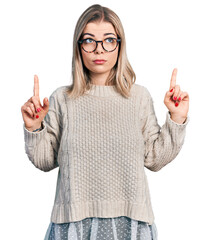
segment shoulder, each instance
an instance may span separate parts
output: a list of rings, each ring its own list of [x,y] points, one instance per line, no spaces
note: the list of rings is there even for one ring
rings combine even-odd
[[[153,100],[150,93],[147,88],[139,84],[132,84],[134,85],[133,88],[134,90],[132,91],[136,92],[137,99],[139,107],[139,117],[140,119],[144,119],[147,117],[145,116],[149,116],[150,113],[153,112],[154,107],[153,104]]]
[[[65,110],[66,105],[66,101],[65,92],[68,86],[61,86],[57,88],[56,88],[51,94],[49,98],[50,109],[51,108],[55,108],[59,111],[57,112],[64,112]]]
[[[65,100],[65,94],[68,87],[66,84],[65,86],[61,86],[55,89],[50,96],[49,100],[53,99],[58,102],[64,102]]]
[[[131,88],[131,91],[134,95],[139,96],[142,98],[151,98],[150,92],[149,91],[146,87],[136,83],[134,83]]]
[[[59,97],[65,94],[65,92],[68,87],[69,86],[64,85],[66,86],[61,86],[57,88],[52,92],[51,96],[54,97]]]

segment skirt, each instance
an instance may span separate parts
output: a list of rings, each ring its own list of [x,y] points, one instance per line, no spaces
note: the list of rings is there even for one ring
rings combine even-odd
[[[86,218],[80,221],[58,224],[51,222],[50,223],[45,236],[45,240],[157,240],[157,234],[158,236],[157,229],[155,223],[149,225],[148,223],[131,219],[125,216],[113,218],[98,218],[94,217],[90,218]]]

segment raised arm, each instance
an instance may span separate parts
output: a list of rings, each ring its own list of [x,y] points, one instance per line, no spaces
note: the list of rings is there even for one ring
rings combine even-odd
[[[28,100],[24,107],[22,107],[23,112],[26,111],[23,116],[24,122],[23,126],[24,132],[25,147],[25,151],[30,161],[38,168],[43,171],[50,171],[58,166],[57,156],[58,158],[58,150],[59,148],[62,129],[61,121],[61,117],[59,111],[58,103],[57,98],[57,93],[55,92],[51,95],[49,99],[49,104],[48,101],[44,100],[44,107],[39,102],[38,96],[39,92],[39,86],[36,77],[35,79],[34,96]],[[43,129],[39,131],[33,132],[33,130],[40,127],[42,124]],[[31,111],[26,109],[28,106],[32,106]],[[40,111],[36,111],[34,110],[40,108]],[[39,117],[34,116],[36,113]],[[33,106],[29,105],[33,102]]]
[[[145,167],[152,171],[158,171],[173,160],[179,153],[184,142],[186,126],[189,122],[189,118],[187,115],[188,106],[186,102],[188,98],[189,99],[187,94],[180,91],[179,87],[175,83],[175,72],[173,72],[173,79],[171,82],[170,90],[166,93],[165,100],[167,103],[169,110],[166,115],[166,120],[162,128],[159,125],[156,117],[152,98],[150,94],[146,88],[145,97],[147,101],[145,112],[145,118],[141,119],[141,127],[144,139],[145,151],[145,158],[144,163]]]

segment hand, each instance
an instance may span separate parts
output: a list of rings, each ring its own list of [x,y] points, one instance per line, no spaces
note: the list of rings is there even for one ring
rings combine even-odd
[[[41,123],[46,115],[49,109],[49,103],[47,98],[46,97],[43,101],[43,107],[41,104],[39,94],[39,80],[37,76],[38,75],[34,75],[34,93],[32,97],[21,107],[22,116],[25,124],[26,129],[27,129],[30,131],[32,131],[36,129],[41,127]]]
[[[179,85],[176,85],[176,81],[177,69],[175,68],[172,73],[172,74],[169,91],[168,92],[167,91],[164,99],[164,103],[168,109],[171,115],[171,119],[176,122],[179,123],[183,123],[186,119],[188,114],[189,106],[189,96],[187,92],[182,92]]]

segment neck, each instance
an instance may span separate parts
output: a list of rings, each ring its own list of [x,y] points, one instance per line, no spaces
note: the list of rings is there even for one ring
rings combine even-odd
[[[106,82],[108,78],[110,71],[109,72],[101,73],[90,73],[91,84],[96,85],[105,86],[109,86],[105,84],[107,83]],[[110,84],[108,85],[113,85],[111,84]]]

